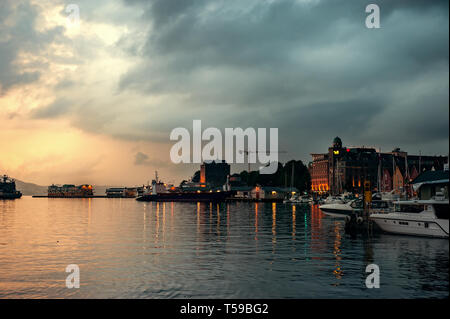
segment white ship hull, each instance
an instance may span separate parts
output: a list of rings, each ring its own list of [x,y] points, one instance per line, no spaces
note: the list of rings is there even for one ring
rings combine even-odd
[[[399,201],[394,203],[394,212],[386,214],[374,214],[370,215],[370,219],[374,221],[382,230],[389,233],[411,235],[432,237],[449,238],[449,204],[448,200],[433,200],[423,200]]]

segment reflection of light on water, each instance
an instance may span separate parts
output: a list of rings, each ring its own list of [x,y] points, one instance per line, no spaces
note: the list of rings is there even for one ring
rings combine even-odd
[[[292,239],[295,240],[296,230],[296,206],[294,205],[292,205]]]
[[[230,219],[230,204],[227,204],[227,237],[229,237],[229,233]]]
[[[276,243],[276,203],[272,203],[272,243],[275,245]],[[275,247],[275,246],[273,246],[273,250]]]
[[[166,244],[165,235],[165,226],[166,220],[165,216],[166,208],[166,204],[164,201],[163,205],[163,209],[162,224],[163,222],[162,230],[163,244],[164,249],[165,247],[165,242]]]
[[[218,204],[217,216],[217,220],[216,231],[217,235],[220,235],[220,208],[219,210],[220,206]],[[218,237],[218,240],[220,240],[220,237]]]
[[[173,234],[174,224],[173,226],[174,220],[174,202],[171,202],[171,212],[170,227],[170,233]]]
[[[340,255],[341,255],[341,251],[340,247],[341,243],[341,235],[339,229],[339,223],[335,222],[334,232],[335,234],[334,247],[333,254],[336,260],[335,269],[334,268],[333,273],[338,281],[342,278],[343,273],[340,262],[342,258]],[[334,286],[338,286],[339,284],[338,282],[334,284]]]
[[[88,200],[88,225],[92,224],[91,223],[91,218],[92,204],[92,200],[90,197]]]
[[[156,206],[156,223],[155,240],[155,244],[158,243],[159,239],[159,207],[160,209],[159,201]]]
[[[304,213],[304,255],[306,260],[310,260],[310,257],[308,251],[309,246],[308,241],[308,225],[307,214],[305,210]]]
[[[258,238],[258,210],[259,206],[257,202],[255,204],[255,224],[254,222],[255,228],[255,236],[254,238],[257,242]]]

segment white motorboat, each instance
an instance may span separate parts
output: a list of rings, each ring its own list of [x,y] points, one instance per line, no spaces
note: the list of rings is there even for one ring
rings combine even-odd
[[[312,198],[310,196],[306,195],[303,196],[302,195],[299,199],[299,202],[303,204],[308,204],[312,202]]]
[[[345,203],[341,201],[337,201],[333,203],[329,203],[325,202],[325,204],[319,206],[320,210],[326,214],[330,216],[337,217],[344,217],[349,215],[353,213],[354,212],[358,212],[363,210],[363,204],[362,200],[352,200],[352,201]]]
[[[285,203],[302,204],[308,204],[312,202],[312,198],[307,195],[300,196],[296,196],[294,195],[289,198],[290,199],[286,199],[282,202]]]
[[[288,199],[283,200],[283,203],[299,203],[299,202],[298,198],[294,195],[293,195]]]
[[[374,214],[370,215],[370,219],[374,221],[383,231],[390,233],[411,235],[448,238],[449,236],[449,200],[440,200],[432,199],[430,200],[421,200],[399,201],[394,203],[394,211],[386,214]]]
[[[338,196],[330,196],[332,195],[328,196],[324,201],[324,204],[333,204],[338,203],[343,204],[344,202],[342,198]]]
[[[364,205],[362,199],[357,199],[344,203],[336,203],[320,205],[319,208],[326,214],[335,217],[345,217],[354,213],[361,213],[364,209]],[[371,202],[367,208],[369,214],[379,213],[380,214],[385,214],[391,212],[390,204],[386,201],[376,200]]]

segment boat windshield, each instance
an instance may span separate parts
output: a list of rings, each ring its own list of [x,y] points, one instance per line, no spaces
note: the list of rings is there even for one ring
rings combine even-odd
[[[414,213],[420,213],[424,211],[425,209],[424,205],[422,204],[396,204],[395,207],[395,212]]]
[[[439,219],[449,219],[449,204],[434,204],[433,206],[435,210],[436,217]]]
[[[363,202],[360,200],[356,200],[354,201],[349,205],[353,208],[363,208]]]
[[[385,201],[372,201],[371,206],[371,208],[380,209],[385,209],[389,208],[389,206],[387,202]]]

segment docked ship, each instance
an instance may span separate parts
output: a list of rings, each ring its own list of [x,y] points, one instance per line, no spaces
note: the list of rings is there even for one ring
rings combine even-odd
[[[139,190],[135,187],[136,188],[120,187],[114,187],[106,189],[106,197],[111,198],[136,198],[137,195]]]
[[[48,187],[48,197],[53,198],[86,198],[93,197],[93,186],[86,184],[77,186],[70,184],[66,184],[62,186],[52,185]]]
[[[0,180],[0,199],[16,199],[21,198],[22,194],[21,192],[16,190],[16,187],[15,180],[10,178],[6,175],[4,175]]]
[[[152,185],[147,189],[148,191],[141,196],[139,196],[136,200],[140,201],[144,201],[169,202],[218,202],[226,200],[227,198],[231,196],[231,192],[223,190],[186,190],[180,189],[173,187],[167,187],[167,185],[161,182],[156,179],[152,181]]]

